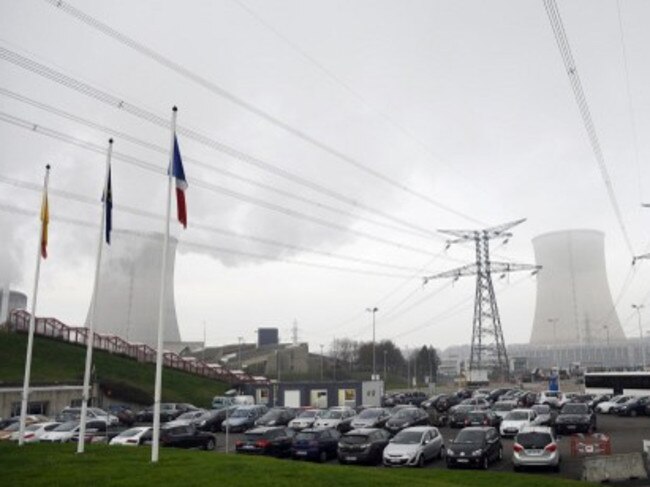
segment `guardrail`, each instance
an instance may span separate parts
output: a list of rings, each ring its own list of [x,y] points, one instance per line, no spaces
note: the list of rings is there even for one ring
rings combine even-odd
[[[261,384],[269,383],[268,379],[261,377],[255,377],[245,373],[231,370],[219,364],[208,363],[191,357],[183,357],[174,352],[163,351],[163,366],[197,375],[222,381],[232,384],[246,383]],[[139,343],[132,343],[114,335],[99,334],[95,332],[93,338],[93,348],[134,359],[140,362],[154,363],[156,359],[156,350],[148,345]],[[69,326],[54,318],[48,318],[36,317],[34,334],[70,343],[86,345],[88,340],[89,330],[84,327],[75,327]],[[15,332],[28,333],[31,314],[24,310],[15,310],[10,313],[9,330]]]

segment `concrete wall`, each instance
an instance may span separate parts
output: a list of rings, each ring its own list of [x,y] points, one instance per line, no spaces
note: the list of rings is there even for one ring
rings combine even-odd
[[[35,387],[31,388],[29,396],[29,405],[40,402],[46,403],[46,410],[42,413],[50,416],[54,416],[64,408],[70,406],[72,401],[81,400],[82,396],[82,386],[73,385],[75,386],[53,386]],[[12,412],[12,406],[18,405],[18,413],[19,415],[22,388],[18,387],[12,387],[8,388],[0,388],[0,417],[5,418],[10,417]]]

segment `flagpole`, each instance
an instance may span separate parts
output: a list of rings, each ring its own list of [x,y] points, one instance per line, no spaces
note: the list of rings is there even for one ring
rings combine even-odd
[[[33,289],[29,327],[24,378],[21,401],[21,409],[19,429],[19,446],[24,445],[24,439],[30,379],[33,344],[33,340],[35,325],[35,317],[38,293],[38,287],[40,272],[43,232],[44,228],[43,207],[47,193],[49,178],[50,164],[46,165],[46,172],[44,182],[44,188],[42,205],[41,210],[41,220],[39,238],[37,249],[36,265]]]
[[[86,341],[86,354],[82,400],[79,435],[77,449],[77,453],[84,453],[88,401],[90,397],[90,379],[92,363],[92,358],[94,342],[94,330],[96,318],[96,303],[98,296],[100,269],[104,239],[104,230],[106,218],[106,205],[108,205],[108,188],[113,139],[111,138],[108,146],[106,162],[106,168],[103,197],[104,203],[102,206],[95,270],[93,291],[91,303],[90,317]],[[108,434],[108,422],[107,424],[107,436]]]
[[[160,422],[160,410],[162,379],[163,339],[164,321],[164,294],[168,247],[170,228],[171,199],[172,183],[173,176],[172,171],[177,111],[177,107],[174,106],[172,110],[170,154],[169,158],[167,195],[165,226],[160,287],[158,317],[157,344],[156,367],[154,399],[153,436],[151,459],[152,462],[158,462],[159,456]]]

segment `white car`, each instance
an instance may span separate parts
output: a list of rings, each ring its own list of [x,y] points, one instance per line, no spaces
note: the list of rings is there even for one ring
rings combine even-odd
[[[515,409],[508,413],[500,424],[500,433],[502,437],[515,436],[524,427],[533,425],[534,422],[537,415],[532,409]]]
[[[94,407],[88,407],[86,411],[86,416],[88,420],[103,420],[113,425],[117,425],[120,419],[116,416],[107,412],[100,408]],[[79,421],[81,414],[81,407],[66,407],[57,415],[56,420],[61,422],[74,421]]]
[[[355,414],[354,410],[350,408],[331,408],[330,410],[324,411],[320,417],[315,421],[313,427],[316,428],[333,428],[342,431],[351,429],[350,423]]]
[[[542,391],[539,395],[537,403],[540,404],[546,404],[559,410],[567,401],[565,394],[559,391]]]
[[[390,441],[383,451],[382,457],[384,466],[423,466],[428,462],[434,459],[441,458],[444,454],[445,449],[442,436],[436,427],[419,426],[406,428],[396,434]]]
[[[318,420],[325,411],[317,409],[307,409],[298,414],[299,415],[288,423],[288,427],[296,430],[300,430],[313,427],[316,420]]]
[[[182,414],[175,419],[166,423],[166,427],[181,426],[192,424],[196,420],[207,412],[208,410],[200,409],[195,411],[189,411]]]
[[[144,444],[151,439],[152,433],[152,427],[135,427],[124,431],[111,439],[109,445],[138,446]]]
[[[627,402],[633,396],[619,395],[613,397],[610,401],[600,402],[596,407],[596,412],[605,414],[609,414],[614,406]]]
[[[40,442],[61,443],[71,441],[75,435],[78,435],[80,428],[80,423],[77,421],[70,421],[61,424],[52,430],[44,433],[40,438]],[[93,431],[106,431],[106,422],[102,420],[92,420],[86,422],[86,431],[89,433]]]
[[[24,439],[24,443],[34,443],[38,442],[43,434],[52,430],[62,423],[56,422],[44,422],[42,423],[37,423],[26,426],[25,430]],[[17,431],[11,434],[10,440],[14,441],[18,441],[20,432]]]

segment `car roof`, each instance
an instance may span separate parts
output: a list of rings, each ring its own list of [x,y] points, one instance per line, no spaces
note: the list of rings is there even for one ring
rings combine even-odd
[[[270,431],[287,429],[285,427],[281,426],[270,426],[266,427],[262,426],[263,427],[257,427],[249,430],[245,432],[246,434],[251,433],[262,433],[262,434]]]
[[[519,409],[514,409],[510,412],[512,413],[517,412],[526,412],[526,413],[530,412],[534,412],[532,409],[528,408],[517,408]]]
[[[359,428],[350,431],[346,433],[345,434],[344,436],[352,435],[365,434],[369,434],[376,431],[380,431],[382,429],[378,428]]]
[[[475,426],[471,427],[467,427],[462,429],[461,431],[466,431],[464,430],[473,431],[479,431],[486,432],[494,429],[493,427],[485,426]]]
[[[415,426],[413,427],[409,427],[402,430],[402,431],[419,432],[423,433],[427,431],[434,430],[438,429],[437,428],[429,426]]]

